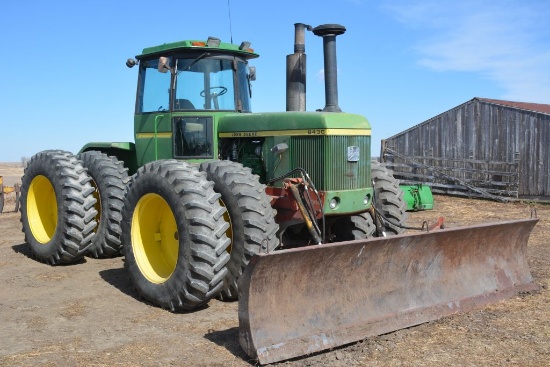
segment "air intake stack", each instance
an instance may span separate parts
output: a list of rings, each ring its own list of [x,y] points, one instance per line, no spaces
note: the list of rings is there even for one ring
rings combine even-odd
[[[323,37],[324,69],[325,81],[325,96],[326,104],[323,111],[328,112],[342,112],[338,104],[337,70],[336,51],[336,36],[343,34],[347,30],[344,26],[337,24],[325,24],[316,27],[313,29],[313,33],[318,36]]]

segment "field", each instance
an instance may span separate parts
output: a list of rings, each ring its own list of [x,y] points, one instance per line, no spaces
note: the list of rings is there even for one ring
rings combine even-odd
[[[8,197],[0,223],[0,366],[248,366],[256,364],[249,360],[238,344],[237,303],[210,302],[208,307],[195,312],[174,314],[139,301],[124,271],[122,257],[98,260],[87,258],[77,264],[52,267],[32,260],[21,230],[19,213],[12,213],[15,203],[15,197]],[[529,240],[529,262],[534,279],[541,287],[540,291],[520,295],[473,312],[455,315],[436,321],[369,339],[327,352],[280,363],[286,366],[548,366],[550,358],[550,207],[537,204],[536,211],[540,219]],[[448,226],[454,226],[529,217],[533,206],[528,203],[498,203],[489,201],[435,196],[435,210],[410,214],[409,225],[419,225],[425,220],[432,222],[439,216],[444,216]],[[22,169],[16,164],[0,164],[0,172],[6,185],[13,185],[22,176]]]

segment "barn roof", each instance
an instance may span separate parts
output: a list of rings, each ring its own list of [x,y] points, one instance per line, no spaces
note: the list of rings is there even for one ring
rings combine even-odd
[[[485,98],[481,98],[475,97],[480,101],[500,105],[511,107],[524,110],[537,112],[546,114],[550,114],[550,104],[543,104],[523,102],[518,102],[502,100],[490,99]]]
[[[475,101],[514,108],[521,110],[550,115],[550,104],[543,104],[524,102],[509,101],[476,97],[475,97],[470,100],[447,111],[437,115],[423,122],[413,126],[392,136],[386,139],[393,139],[397,137],[405,134],[412,130],[413,130],[420,126],[427,124],[441,116],[450,111],[456,110],[466,105]]]

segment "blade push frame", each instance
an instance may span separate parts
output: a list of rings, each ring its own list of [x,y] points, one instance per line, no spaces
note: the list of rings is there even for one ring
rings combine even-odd
[[[239,322],[239,337],[241,345],[248,355],[263,364],[275,362],[313,353],[426,322],[459,312],[466,312],[509,297],[520,292],[537,290],[528,266],[526,253],[529,236],[538,219],[526,219],[438,230],[431,232],[345,242],[279,251],[254,256],[240,281]]]

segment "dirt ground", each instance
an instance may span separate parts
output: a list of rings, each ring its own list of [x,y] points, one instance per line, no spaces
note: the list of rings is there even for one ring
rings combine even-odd
[[[0,366],[245,366],[256,365],[242,351],[238,342],[237,303],[210,302],[207,308],[191,313],[172,313],[139,301],[123,268],[123,257],[99,260],[87,258],[78,264],[52,267],[32,260],[21,230],[19,213],[10,212],[15,206],[15,197],[8,197],[0,221]],[[327,352],[280,363],[285,366],[548,366],[550,360],[550,206],[536,204],[539,221],[529,240],[529,262],[534,279],[541,287],[540,291],[520,295],[476,311],[458,315],[366,340]],[[419,225],[425,220],[432,222],[439,216],[445,216],[448,227],[499,220],[527,218],[532,211],[529,203],[498,203],[489,201],[435,196],[435,210],[410,214],[409,225]],[[23,169],[15,165],[0,164],[0,173],[8,186],[18,181]]]

